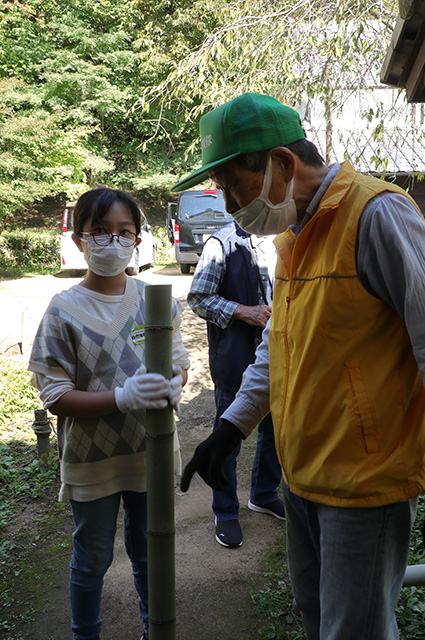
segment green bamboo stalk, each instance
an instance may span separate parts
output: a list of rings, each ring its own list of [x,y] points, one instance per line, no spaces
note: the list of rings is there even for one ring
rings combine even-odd
[[[164,409],[148,410],[146,418],[147,448],[147,516],[148,562],[149,630],[149,640],[176,640],[175,571],[175,527],[174,504],[174,467],[173,434],[174,428],[173,409],[168,407]],[[168,379],[172,377],[172,310],[170,285],[146,285],[145,359],[148,372],[160,373]]]

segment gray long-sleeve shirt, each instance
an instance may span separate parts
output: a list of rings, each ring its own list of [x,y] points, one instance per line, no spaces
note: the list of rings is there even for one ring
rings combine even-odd
[[[361,216],[357,233],[356,252],[357,267],[360,281],[367,291],[385,302],[399,313],[405,323],[419,369],[425,382],[425,220],[409,199],[397,193],[385,192],[372,199],[365,208]],[[235,400],[222,416],[237,426],[247,436],[269,410],[269,361],[268,346],[269,322],[263,333],[263,341],[257,349],[255,362],[245,371],[241,387]],[[295,225],[293,229],[296,234],[315,213],[323,196],[339,169],[339,164],[333,165],[307,210],[301,225]]]

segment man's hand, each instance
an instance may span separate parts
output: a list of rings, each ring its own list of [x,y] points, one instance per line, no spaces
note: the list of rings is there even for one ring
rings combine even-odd
[[[258,326],[264,329],[271,315],[272,308],[268,305],[259,305],[251,306],[239,304],[233,314],[233,318],[243,321],[250,325]]]
[[[235,448],[243,437],[242,433],[235,425],[223,419],[219,425],[208,438],[197,447],[192,458],[186,466],[183,473],[181,481],[181,490],[184,492],[188,490],[193,475],[197,472],[206,483],[215,490],[221,490],[228,482],[228,480],[222,471],[222,466],[225,459]]]

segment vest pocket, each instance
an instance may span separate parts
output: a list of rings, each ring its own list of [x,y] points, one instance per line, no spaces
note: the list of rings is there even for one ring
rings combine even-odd
[[[379,447],[376,420],[360,365],[348,367],[348,372],[351,385],[351,389],[353,400],[353,411],[356,419],[361,429],[365,445],[366,452],[369,454],[377,453]]]

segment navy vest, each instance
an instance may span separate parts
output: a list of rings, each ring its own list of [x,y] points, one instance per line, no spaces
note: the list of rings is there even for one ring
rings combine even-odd
[[[232,393],[236,393],[240,386],[243,373],[249,364],[254,363],[256,347],[258,343],[256,337],[258,328],[239,320],[233,320],[227,328],[222,329],[212,322],[207,322],[207,327],[209,347],[209,363],[212,380],[217,387]],[[225,264],[224,277],[217,293],[228,300],[251,306],[259,305],[259,287],[256,272],[252,260],[249,241],[250,234],[242,230],[233,220],[214,234],[214,238],[218,239],[223,247],[225,258]],[[266,295],[270,295],[269,289]]]

